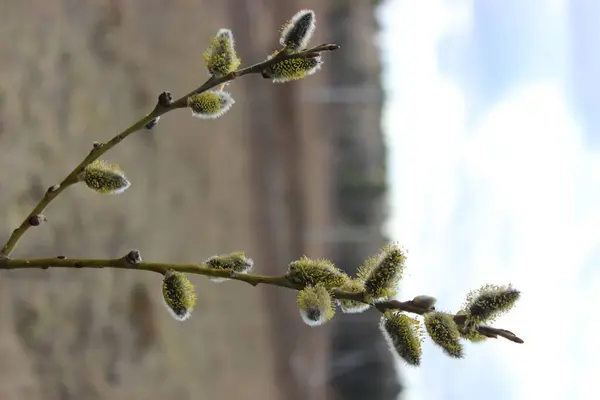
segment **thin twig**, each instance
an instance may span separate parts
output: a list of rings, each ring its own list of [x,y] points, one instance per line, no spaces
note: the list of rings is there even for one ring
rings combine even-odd
[[[321,52],[339,49],[337,44],[323,44],[293,55],[282,52],[272,58],[233,72],[225,76],[218,78],[211,77],[205,83],[188,94],[175,101],[164,104],[160,100],[156,105],[153,111],[107,142],[95,146],[80,164],[74,168],[60,184],[50,187],[42,198],[30,213],[12,233],[6,243],[0,251],[0,256],[10,256],[21,238],[30,227],[30,218],[39,214],[57,197],[68,187],[78,182],[78,176],[87,166],[133,133],[142,129],[150,122],[156,118],[176,109],[187,107],[187,98],[192,95],[201,93],[226,82],[231,81],[244,75],[261,73],[267,67],[281,61],[292,58],[312,57]]]
[[[213,269],[204,264],[184,264],[141,262],[134,264],[128,261],[128,255],[115,259],[78,259],[56,258],[32,259],[12,259],[8,258],[0,259],[0,270],[20,269],[75,268],[111,268],[153,272],[163,274],[169,269],[189,274],[195,274],[213,277],[229,278],[247,283],[256,286],[260,284],[272,285],[294,290],[301,290],[302,286],[292,282],[284,276],[270,276],[232,273],[228,270]],[[422,315],[432,310],[417,306],[411,301],[404,302],[393,300],[371,304],[364,299],[363,293],[353,293],[335,289],[333,293],[334,298],[359,301],[370,305],[383,313],[389,310],[398,310],[415,314]],[[517,343],[525,343],[511,331],[485,326],[477,326],[476,328],[479,333],[487,337],[494,338],[500,336]],[[460,326],[465,323],[465,315],[454,315],[454,321]]]

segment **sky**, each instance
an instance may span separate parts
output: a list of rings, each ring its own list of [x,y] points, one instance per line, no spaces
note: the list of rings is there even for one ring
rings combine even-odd
[[[526,70],[513,79],[510,71],[500,71],[506,80],[503,91],[482,88],[491,92],[485,107],[473,107],[473,86],[478,86],[469,68],[461,79],[448,73],[439,54],[452,55],[452,48],[439,49],[449,37],[469,37],[474,25],[472,0],[387,0],[378,12],[383,31],[377,42],[383,47],[384,81],[387,97],[383,126],[389,151],[390,217],[387,229],[390,237],[408,250],[408,273],[401,285],[399,297],[405,300],[424,293],[438,297],[438,310],[457,312],[469,291],[487,283],[512,284],[523,293],[517,307],[493,325],[516,332],[526,343],[517,344],[501,339],[475,344],[467,343],[465,360],[449,359],[427,339],[421,368],[399,367],[405,387],[404,400],[489,399],[595,399],[595,367],[599,366],[600,350],[596,337],[600,320],[592,306],[600,303],[600,152],[587,144],[568,97],[568,31],[564,0],[530,0],[528,5],[536,19],[509,30],[512,37],[499,51],[519,62],[501,63],[501,68]],[[486,51],[484,57],[495,57],[493,48]],[[471,62],[486,62],[480,57]]]

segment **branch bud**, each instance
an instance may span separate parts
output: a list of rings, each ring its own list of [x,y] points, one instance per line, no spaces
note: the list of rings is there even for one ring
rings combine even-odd
[[[509,285],[493,285],[489,284],[470,292],[467,296],[465,307],[468,316],[466,325],[472,325],[492,322],[498,317],[506,313],[512,309],[520,296],[520,292]]]
[[[239,274],[245,274],[251,271],[254,261],[250,258],[246,257],[244,252],[235,252],[229,254],[214,256],[205,261],[206,266],[210,268],[224,270],[230,270]],[[209,277],[210,280],[217,283],[228,280],[228,278],[218,277]]]
[[[445,313],[439,312],[431,312],[424,315],[424,321],[426,329],[433,342],[442,348],[447,355],[454,358],[463,358],[463,347],[460,341],[460,337],[457,325],[453,320],[453,317]]]
[[[264,78],[271,79],[275,83],[283,83],[304,78],[313,74],[321,67],[322,63],[321,56],[319,55],[316,57],[310,58],[304,57],[300,57],[285,59],[269,66],[261,73]],[[277,52],[268,57],[270,59],[276,56],[279,53]]]
[[[160,93],[158,97],[158,104],[162,107],[166,107],[170,106],[173,102],[172,94],[167,91],[163,91],[165,92]]]
[[[320,326],[332,318],[335,313],[335,307],[329,292],[323,285],[317,285],[315,286],[309,285],[299,291],[297,298],[297,303],[302,320],[309,326]]]
[[[194,287],[185,274],[172,270],[168,270],[165,275],[162,286],[163,298],[173,318],[179,321],[185,321],[190,317],[196,302],[197,298]]]
[[[366,260],[365,265],[358,270],[359,279],[363,281],[365,286],[366,298],[375,302],[383,301],[391,296],[395,295],[398,283],[402,277],[405,267],[405,263],[406,257],[404,251],[398,246],[394,245],[390,245],[383,248],[379,254]]]
[[[286,52],[295,53],[304,50],[308,45],[315,30],[316,24],[315,13],[311,10],[303,9],[298,12],[282,27],[282,31],[280,39],[280,44],[285,47]]]
[[[323,286],[327,289],[331,289],[340,286],[350,278],[345,273],[336,267],[331,261],[324,259],[319,259],[313,260],[304,256],[300,259],[289,264],[287,273],[285,275],[287,279],[296,284],[304,286],[310,285],[314,286],[319,284]]]
[[[233,33],[228,29],[220,29],[212,40],[210,47],[203,53],[204,60],[207,68],[210,74],[218,78],[237,70],[241,62],[235,51]]]
[[[47,221],[47,219],[44,215],[40,214],[39,215],[35,215],[31,216],[28,220],[30,226],[38,226],[42,224]]]
[[[338,299],[337,301],[343,313],[353,314],[354,313],[361,313],[370,308],[370,305],[360,301],[344,299]],[[354,279],[348,279],[338,288],[346,292],[356,293],[360,293],[365,291],[364,284],[360,280]]]
[[[153,119],[145,125],[145,129],[150,130],[154,128],[158,123],[160,119],[160,116],[157,117]]]
[[[431,296],[425,295],[419,295],[421,296],[417,296],[411,301],[415,306],[431,311],[435,310],[435,305],[437,301],[437,299]]]
[[[419,366],[422,353],[423,332],[419,321],[399,312],[386,311],[381,318],[379,327],[385,338],[391,351],[403,360],[410,366]]]
[[[130,186],[130,182],[126,178],[123,172],[117,164],[111,164],[102,160],[95,160],[82,171],[78,177],[79,181],[84,181],[88,187],[100,193],[107,194],[118,194],[123,192]]]
[[[125,262],[129,265],[136,265],[143,261],[142,260],[142,259],[140,251],[136,249],[130,251],[126,254],[124,258]]]
[[[228,111],[235,102],[228,92],[220,91],[207,91],[202,93],[189,96],[187,100],[187,105],[192,111],[192,116],[203,119],[214,119],[219,117]]]

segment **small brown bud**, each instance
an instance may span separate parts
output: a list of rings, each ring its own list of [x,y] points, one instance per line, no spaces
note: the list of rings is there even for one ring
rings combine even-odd
[[[34,215],[29,218],[29,222],[30,226],[38,226],[42,224],[47,221],[47,219],[44,215],[40,214],[38,215]]]
[[[97,149],[103,146],[104,144],[100,142],[94,141],[93,144],[93,148],[96,149]]]
[[[47,192],[51,193],[56,191],[60,188],[60,184],[56,184],[48,188]]]

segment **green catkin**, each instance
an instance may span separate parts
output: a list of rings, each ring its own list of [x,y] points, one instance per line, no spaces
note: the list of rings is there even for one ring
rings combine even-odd
[[[321,285],[328,289],[339,287],[350,278],[344,272],[335,267],[331,261],[323,259],[310,259],[304,256],[300,259],[289,264],[286,278],[292,282],[299,285]]]
[[[220,117],[228,111],[235,102],[229,93],[222,91],[217,91],[211,90],[195,95],[189,96],[187,100],[187,105],[192,111],[192,116],[203,119],[214,119]]]
[[[322,63],[321,56],[311,57],[312,58],[301,57],[286,59],[267,67],[263,72],[263,76],[270,78],[275,83],[283,83],[304,78],[313,74],[321,67]],[[268,58],[270,59],[278,54],[277,52]]]
[[[79,180],[84,182],[88,187],[102,194],[120,194],[130,187],[130,183],[126,178],[123,172],[117,164],[112,164],[102,160],[95,160],[87,166],[79,176]]]
[[[332,318],[335,313],[335,308],[329,291],[322,285],[317,285],[315,286],[309,285],[298,292],[297,301],[297,305],[302,319],[308,326],[320,326]]]
[[[385,338],[392,352],[401,358],[407,364],[411,366],[419,366],[422,354],[423,331],[419,321],[402,313],[387,311],[381,318],[379,327]]]
[[[441,347],[448,356],[455,358],[463,358],[463,347],[461,343],[458,328],[451,315],[441,312],[431,312],[424,315],[424,321],[427,332],[435,344]]]
[[[233,272],[240,274],[245,274],[251,271],[254,261],[246,256],[244,252],[235,252],[229,254],[214,256],[205,261],[206,267],[223,270],[230,270]],[[228,278],[220,277],[209,277],[210,280],[214,282],[222,282],[228,280]]]
[[[234,39],[231,30],[227,29],[220,29],[217,34],[212,40],[211,44],[208,49],[207,48],[203,54],[205,64],[210,74],[218,78],[226,75],[238,69],[241,63],[241,62],[235,50]]]
[[[509,285],[495,285],[489,284],[470,292],[467,296],[464,308],[467,313],[467,325],[474,325],[493,322],[496,318],[506,313],[512,309],[520,296],[520,292]]]
[[[174,319],[180,321],[184,321],[189,318],[194,307],[197,299],[194,286],[189,280],[185,274],[177,271],[169,270],[165,274],[163,281],[162,288],[163,298],[167,307]]]
[[[377,255],[368,259],[363,267],[359,268],[358,274],[359,278],[364,283],[367,300],[376,302],[383,301],[396,294],[397,286],[404,273],[406,257],[404,252],[398,245],[388,245]]]

